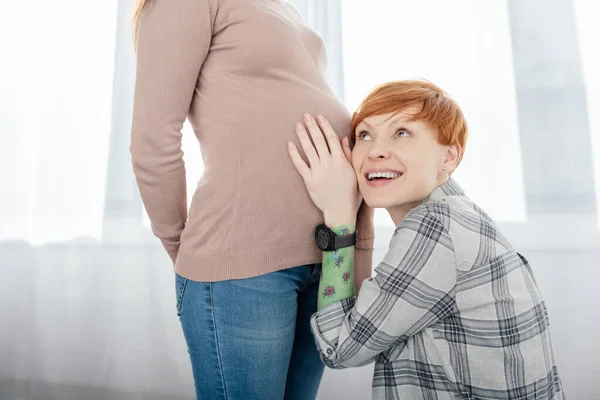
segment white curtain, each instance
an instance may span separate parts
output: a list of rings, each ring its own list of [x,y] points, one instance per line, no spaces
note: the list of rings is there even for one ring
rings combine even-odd
[[[128,150],[134,66],[129,27],[134,0],[93,2],[1,1],[0,5],[0,177],[0,399],[192,399],[193,385],[185,345],[174,310],[173,276],[167,256],[149,232],[131,170]],[[596,19],[600,12],[597,0],[554,0],[550,2],[515,0],[425,0],[420,2],[392,0],[290,0],[324,38],[328,48],[329,82],[350,110],[375,85],[388,80],[424,77],[442,86],[458,100],[470,121],[471,135],[465,159],[456,176],[467,192],[497,219],[519,250],[530,258],[549,307],[559,367],[570,399],[590,399],[600,392],[597,333],[600,329],[596,284],[600,262],[599,215],[600,193],[600,33]],[[318,398],[369,399],[372,366],[351,370],[327,371]],[[203,172],[198,142],[186,123],[183,142],[190,191]],[[377,213],[375,264],[383,258],[392,224],[384,212]]]
[[[380,0],[350,4],[344,9],[344,38],[347,48],[344,61],[348,103],[353,107],[376,85],[386,80],[425,78],[439,85],[451,94],[461,105],[469,123],[470,135],[464,159],[455,176],[473,198],[480,203],[497,219],[504,221],[525,221],[525,206],[514,79],[514,69],[512,60],[510,26],[505,2],[452,1],[390,2]]]
[[[594,185],[596,189],[596,212],[598,215],[598,226],[600,230],[600,72],[600,26],[597,22],[595,17],[600,15],[600,6],[596,0],[575,0],[574,5],[576,17],[576,26],[579,39],[583,73],[585,84],[585,90],[588,109],[589,122],[591,137],[591,146],[593,157]]]
[[[327,75],[330,85],[339,98],[344,99],[345,96],[343,54],[342,27],[341,23],[342,5],[342,0],[289,0],[298,10],[303,16],[305,20],[325,41],[327,48],[328,71]]]
[[[115,56],[117,0],[90,3],[72,0],[58,1],[1,2],[0,42],[3,53],[0,78],[0,167],[0,180],[2,184],[0,215],[0,239],[23,239],[33,244],[70,240],[76,237],[101,237],[110,127],[113,68]]]

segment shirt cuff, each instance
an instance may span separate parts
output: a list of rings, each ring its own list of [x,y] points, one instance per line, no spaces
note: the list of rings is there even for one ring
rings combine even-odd
[[[340,332],[346,316],[353,308],[356,300],[355,296],[338,301],[327,306],[320,310],[311,317],[311,328],[322,360],[329,368],[336,368],[338,356],[337,350]]]

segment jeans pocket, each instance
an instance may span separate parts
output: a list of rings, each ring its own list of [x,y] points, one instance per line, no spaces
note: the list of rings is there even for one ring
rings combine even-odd
[[[176,303],[177,315],[180,316],[181,312],[181,311],[185,289],[187,285],[188,279],[183,277],[178,274],[176,274],[176,280],[175,278],[176,284]]]

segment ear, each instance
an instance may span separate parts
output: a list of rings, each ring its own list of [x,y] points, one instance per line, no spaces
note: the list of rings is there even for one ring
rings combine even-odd
[[[442,167],[446,168],[447,172],[450,173],[454,171],[458,165],[460,161],[460,157],[462,149],[460,145],[453,145],[449,146],[446,146],[444,157],[444,161]]]

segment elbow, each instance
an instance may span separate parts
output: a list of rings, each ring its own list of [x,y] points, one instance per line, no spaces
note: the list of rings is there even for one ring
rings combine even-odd
[[[181,143],[154,143],[150,141],[136,140],[132,140],[129,148],[132,166],[135,174],[138,178],[143,178],[151,175],[177,173],[184,169],[183,157],[183,153],[181,149]]]
[[[149,166],[147,161],[152,160],[151,151],[148,144],[141,134],[132,131],[130,143],[129,147],[129,151],[131,158],[131,162],[135,170],[141,169],[145,169]]]
[[[329,358],[322,354],[321,358],[323,362],[328,368],[342,370],[340,369],[345,369],[349,367],[344,363],[339,360]]]
[[[346,356],[342,353],[333,351],[332,349],[328,349],[327,354],[323,353],[321,355],[322,360],[326,366],[332,369],[337,369],[339,370],[348,368],[359,367],[372,363],[376,357],[368,356],[370,357],[362,357],[358,354],[351,356]]]
[[[144,181],[148,179],[148,175],[152,175],[152,171],[155,169],[152,163],[152,157],[149,157],[147,153],[139,145],[135,145],[131,144],[130,147],[131,164],[134,174],[137,179]]]
[[[166,173],[182,170],[183,160],[181,126],[165,123],[161,120],[152,122],[146,121],[146,118],[142,118],[134,115],[130,132],[130,139],[129,150],[134,171],[144,174],[147,173],[155,173],[159,171]]]
[[[326,366],[332,369],[343,369],[347,368],[343,361],[345,361],[340,355],[334,348],[328,347],[330,348],[324,349],[321,353],[321,359]]]
[[[349,359],[345,360],[345,359],[332,360],[322,357],[323,361],[326,366],[332,369],[340,370],[350,368],[360,367],[373,363],[374,359],[367,360]]]

